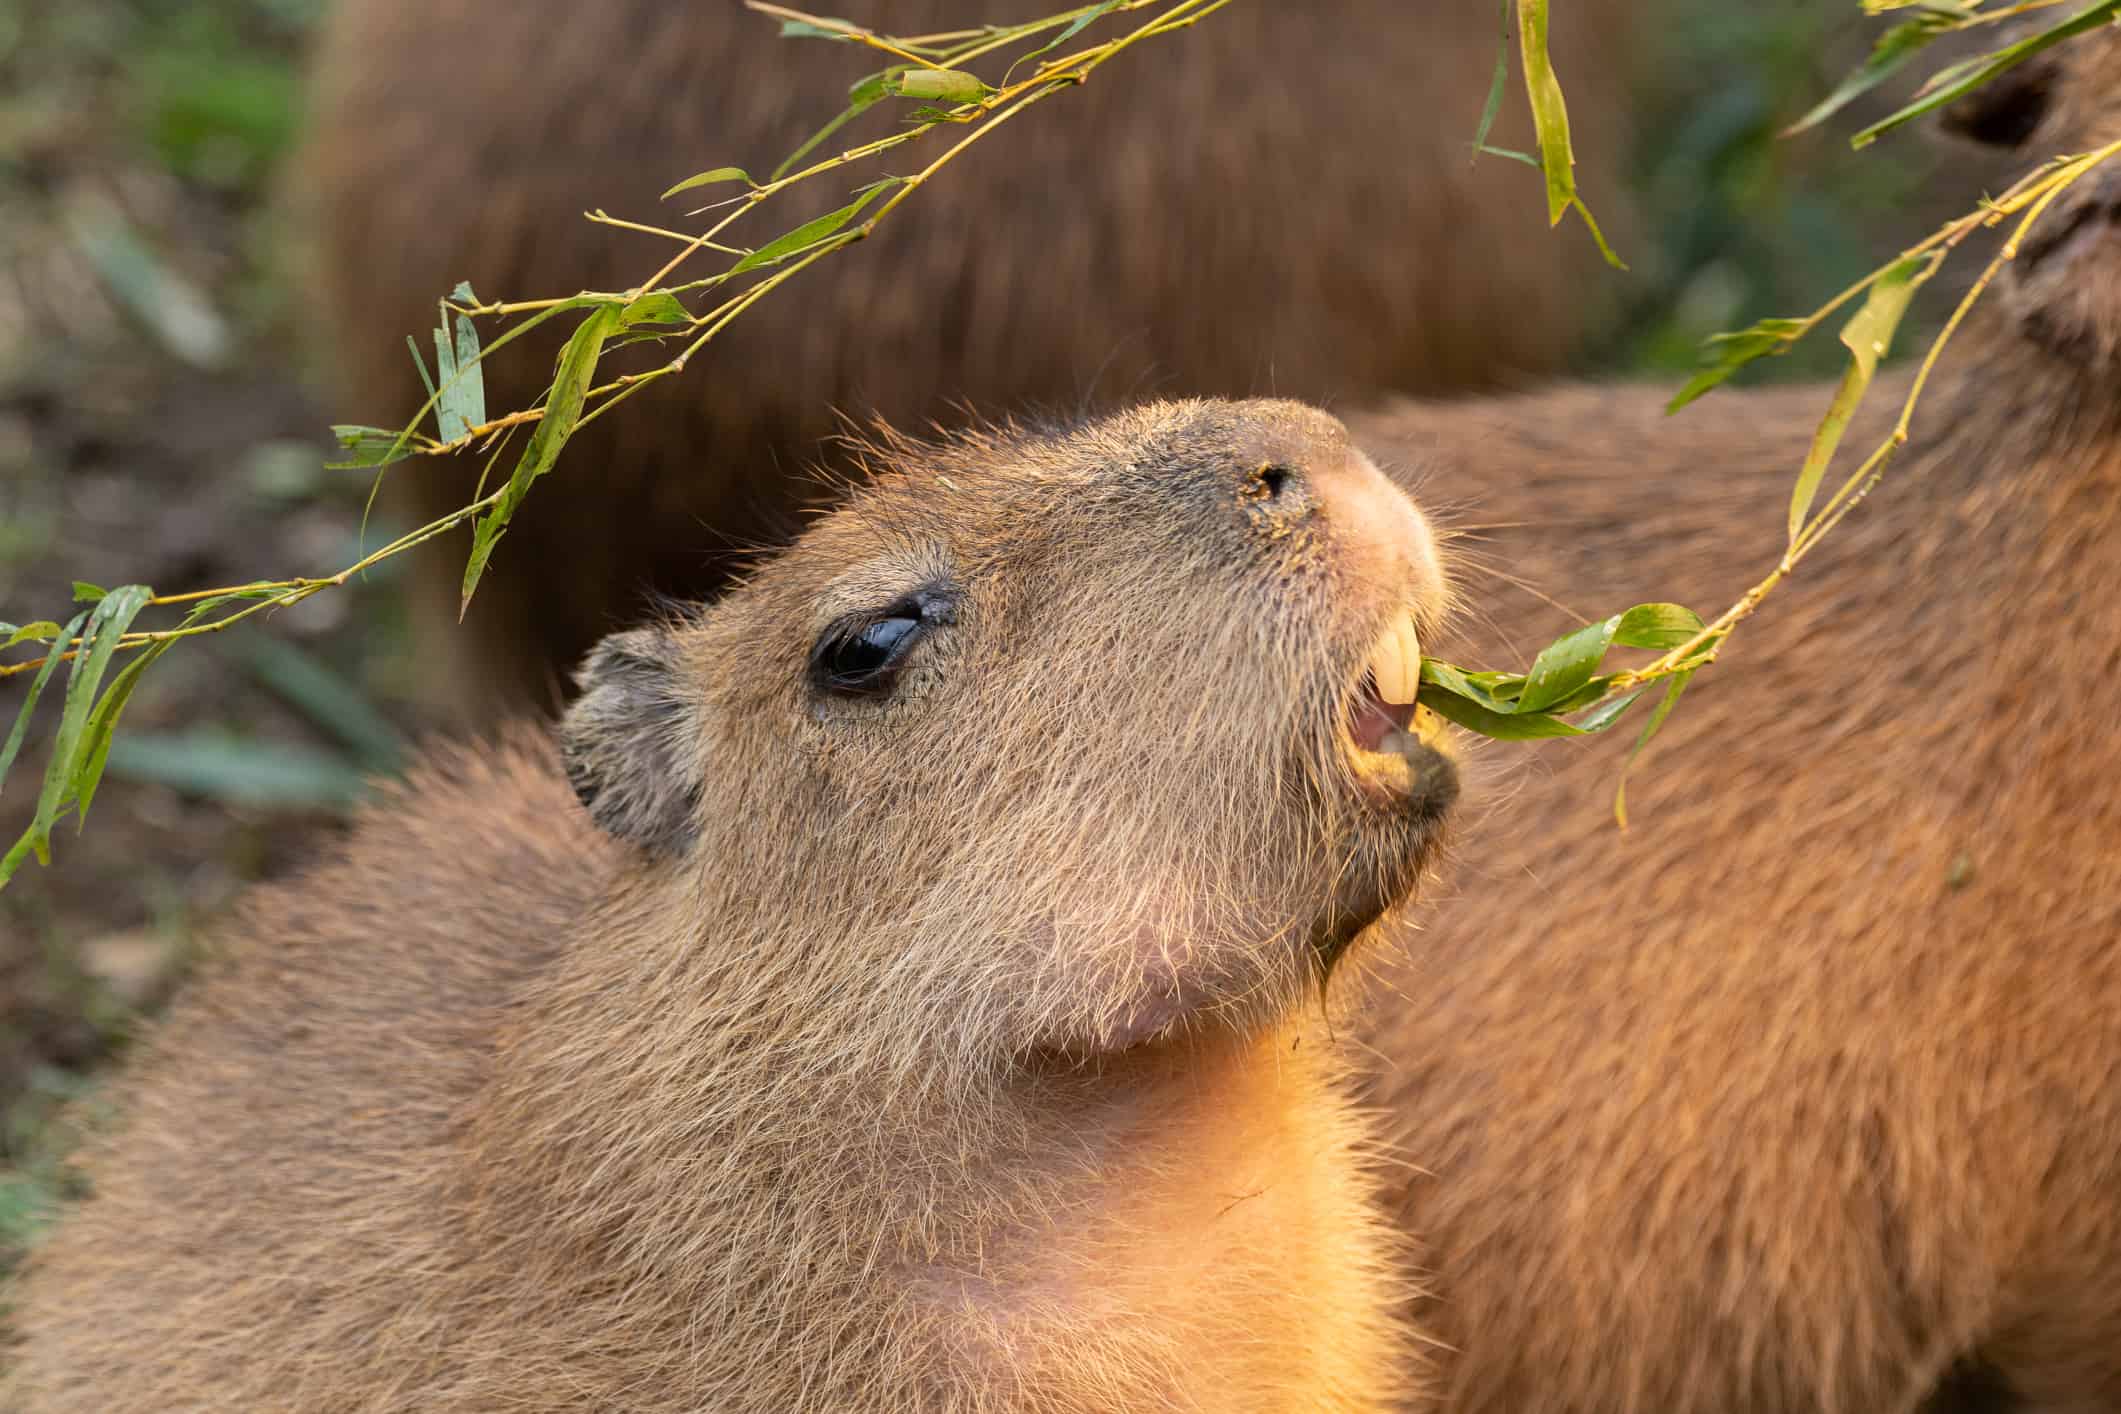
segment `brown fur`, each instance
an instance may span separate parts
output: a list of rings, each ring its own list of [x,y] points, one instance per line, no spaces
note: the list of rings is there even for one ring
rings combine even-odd
[[[737,324],[689,370],[584,432],[513,524],[461,635],[454,631],[460,561],[434,556],[425,600],[435,663],[456,663],[455,695],[550,708],[566,664],[638,612],[643,587],[688,596],[710,591],[756,540],[777,541],[839,408],[913,426],[975,408],[1072,407],[1151,392],[1342,399],[1367,393],[1491,386],[1515,374],[1552,369],[1617,292],[1580,228],[1547,231],[1536,173],[1468,152],[1500,39],[1495,5],[1456,0],[1247,1],[1178,38],[1121,60],[966,155],[860,248],[801,278]],[[421,396],[403,341],[432,327],[436,297],[467,277],[483,295],[525,298],[630,286],[652,271],[668,244],[583,222],[591,206],[642,221],[681,219],[657,193],[692,170],[735,161],[762,175],[845,102],[846,85],[880,61],[835,45],[776,40],[771,23],[718,0],[339,0],[320,46],[310,141],[294,168],[308,193],[343,418],[373,421],[409,413]],[[1555,9],[1554,28],[1590,200],[1625,244],[1626,213],[1609,177],[1627,147],[1622,114],[1636,0],[1580,0]],[[904,34],[1050,12],[1045,1],[892,0],[834,9]],[[486,373],[494,411],[527,406],[548,379],[555,339],[517,346]],[[394,473],[423,517],[462,505],[478,467],[416,464]],[[815,210],[784,207],[752,241],[843,201],[846,184],[825,181]],[[1529,148],[1521,92],[1513,92],[1492,141]]]
[[[1373,800],[1347,735],[1369,648],[1395,608],[1436,614],[1443,584],[1424,524],[1327,417],[1292,403],[1160,405],[1063,434],[981,434],[939,447],[892,443],[886,475],[699,618],[621,635],[594,656],[556,752],[539,737],[435,759],[368,809],[335,861],[256,897],[118,1092],[124,1122],[85,1167],[95,1195],[36,1252],[19,1295],[19,1399],[29,1411],[565,1409],[823,1411],[1380,1411],[1405,1394],[1413,1366],[1361,1118],[1349,1103],[1317,984],[1339,941],[1413,890],[1456,784],[1444,757],[1410,747],[1411,785],[1389,805]],[[817,690],[811,653],[918,591],[938,608],[888,695],[850,698]]]
[[[1945,1407],[2090,1411],[2121,1401],[2121,747],[2111,726],[2121,631],[2121,174],[2108,167],[2065,201],[1939,375],[1892,485],[1833,537],[1698,682],[1633,782],[1631,833],[1613,828],[1611,800],[1626,742],[1542,748],[1514,800],[1469,842],[1463,900],[1414,938],[1393,981],[1409,1002],[1380,1019],[1378,1088],[1410,1163],[1403,1219],[1426,1247],[1422,1320],[1446,1348],[1438,1406],[1467,1414],[1787,1414]],[[1429,466],[1424,495],[1468,500],[1481,555],[1587,612],[1665,596],[1718,610],[1769,567],[1792,483],[1828,389],[1721,393],[1667,421],[1663,389],[1580,389],[1467,406],[1400,405],[1353,426],[1380,454]],[[2121,34],[2072,45],[2037,96],[2029,152],[2083,151],[2121,135]],[[1907,387],[1904,373],[1879,390],[1850,447],[1869,450]],[[1544,610],[1508,637],[1523,652],[1563,626]]]

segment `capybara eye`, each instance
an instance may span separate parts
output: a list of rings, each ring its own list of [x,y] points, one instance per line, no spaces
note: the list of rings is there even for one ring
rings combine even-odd
[[[1277,499],[1281,497],[1293,474],[1288,468],[1270,465],[1261,469],[1257,475],[1269,499]]]
[[[815,691],[843,696],[875,696],[889,693],[906,658],[926,627],[953,621],[952,601],[946,594],[925,590],[872,613],[851,617],[834,625],[821,636],[811,654],[811,682]]]

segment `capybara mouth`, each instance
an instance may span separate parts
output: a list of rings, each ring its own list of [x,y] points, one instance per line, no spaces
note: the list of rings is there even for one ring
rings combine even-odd
[[[1418,636],[1410,610],[1396,610],[1367,656],[1346,710],[1348,758],[1365,797],[1388,808],[1439,812],[1456,796],[1457,770],[1445,747],[1446,727],[1439,715],[1417,703],[1421,660]]]

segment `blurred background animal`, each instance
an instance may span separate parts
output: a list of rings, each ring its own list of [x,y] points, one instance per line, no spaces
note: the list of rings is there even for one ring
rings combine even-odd
[[[1474,798],[1510,797],[1469,834],[1452,904],[1407,938],[1370,1043],[1380,1057],[1372,1098],[1392,1111],[1407,1169],[1400,1211],[1424,1251],[1420,1317],[1440,1346],[1439,1407],[1471,1414],[1728,1414],[1732,1411],[2076,1411],[2121,1407],[2121,1122],[2121,762],[2108,726],[2121,629],[2121,163],[2095,169],[2052,209],[1943,362],[1888,489],[1829,538],[1698,682],[1631,782],[1632,830],[1616,830],[1611,805],[1625,746],[1544,752],[1499,792],[1492,774]],[[1764,572],[1828,387],[1725,391],[1667,419],[1667,387],[1579,388],[1469,404],[1398,404],[1354,421],[1355,433],[1431,497],[1493,526],[1461,546],[1586,613],[1672,596],[1714,613]],[[2121,34],[2106,32],[2017,70],[1949,115],[1965,136],[2042,157],[2121,141]],[[1577,622],[1526,600],[1480,614],[1474,659],[1508,661]],[[1841,464],[1878,445],[1909,387],[1902,371],[1874,390]]]

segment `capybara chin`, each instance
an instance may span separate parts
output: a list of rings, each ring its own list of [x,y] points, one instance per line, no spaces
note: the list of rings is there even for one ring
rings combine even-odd
[[[1434,720],[1411,705],[1420,649],[1446,591],[1426,522],[1326,416],[1292,402],[1160,404],[1075,429],[879,444],[887,470],[710,610],[606,640],[558,737],[436,757],[370,807],[333,862],[255,897],[116,1090],[120,1119],[84,1166],[94,1194],[35,1252],[16,1300],[18,1403],[25,1410],[185,1410],[1380,1411],[1406,1396],[1414,1361],[1360,1116],[1348,1103],[1319,986],[1348,946],[1415,891],[1457,787]]]
[[[1763,607],[1696,684],[1630,784],[1631,831],[1614,829],[1612,797],[1624,748],[1564,753],[1467,841],[1464,898],[1426,926],[1393,983],[1422,1003],[1384,1016],[1368,1040],[1386,1059],[1374,1089],[1413,1164],[1400,1207],[1433,1293],[1416,1315],[1440,1343],[1438,1405],[1463,1414],[1847,1414],[1851,1411],[2084,1411],[2121,1409],[2121,738],[2114,729],[2121,600],[2121,168],[2095,170],[2050,212],[1942,364],[1891,480]],[[1664,389],[1587,389],[1455,406],[1400,405],[1351,426],[1383,460],[1418,447],[1433,467],[1423,495],[1470,501],[1466,519],[1493,525],[1480,551],[1581,611],[1670,596],[1718,610],[1773,563],[1793,479],[1832,391],[1822,386],[1719,394],[1667,420]],[[2079,39],[1980,94],[1954,125],[2023,143],[2028,156],[2090,151],[2121,137],[2121,31]],[[1909,385],[1903,372],[1875,391],[1841,465],[1884,438]],[[1528,620],[1520,650],[1557,627]]]
[[[1247,0],[1123,58],[965,154],[866,241],[777,291],[674,377],[587,428],[516,518],[460,633],[456,574],[437,556],[423,601],[437,686],[473,708],[481,697],[546,711],[559,703],[564,673],[597,638],[637,617],[644,587],[692,598],[709,592],[760,543],[779,544],[839,410],[915,427],[977,409],[1080,408],[1147,396],[1269,394],[1318,400],[1484,386],[1555,368],[1618,294],[1581,229],[1547,230],[1538,174],[1470,151],[1501,37],[1491,0]],[[309,136],[292,168],[308,214],[342,421],[410,417],[423,395],[404,342],[433,328],[437,298],[467,278],[483,296],[529,299],[634,287],[670,254],[669,243],[585,222],[585,210],[682,224],[683,205],[657,196],[693,171],[735,162],[762,177],[847,103],[847,85],[884,61],[850,46],[775,39],[773,23],[728,0],[336,0],[319,42]],[[1552,31],[1591,202],[1625,245],[1626,214],[1612,175],[1626,149],[1625,106],[1640,0],[1574,0],[1555,7]],[[831,12],[901,35],[1052,14],[1051,0],[846,0]],[[485,374],[494,413],[527,407],[544,390],[562,329],[555,323],[493,359]],[[470,500],[479,460],[398,467],[390,482],[414,512],[437,516]],[[879,170],[816,181],[812,207],[771,205],[730,232],[754,245],[836,205]],[[1530,148],[1521,92],[1514,92],[1492,140]],[[878,109],[826,146],[892,131]],[[1140,22],[1121,14],[1079,42]],[[650,366],[672,350],[632,350]]]

